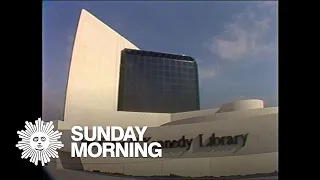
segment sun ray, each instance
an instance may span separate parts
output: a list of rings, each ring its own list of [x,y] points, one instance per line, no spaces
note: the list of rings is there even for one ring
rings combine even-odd
[[[44,133],[48,134],[50,125],[52,122],[48,123],[47,122],[44,129]]]

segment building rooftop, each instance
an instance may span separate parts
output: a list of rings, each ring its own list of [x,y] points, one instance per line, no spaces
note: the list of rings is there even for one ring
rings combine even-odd
[[[195,59],[189,56],[183,55],[173,54],[169,53],[157,52],[141,50],[128,49],[124,49],[122,52],[129,54],[135,54],[143,56],[148,56],[164,58],[174,59],[188,61],[195,61]]]

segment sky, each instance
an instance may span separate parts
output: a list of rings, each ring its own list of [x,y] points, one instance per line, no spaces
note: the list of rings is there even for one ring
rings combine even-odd
[[[43,43],[43,119],[62,120],[66,87],[74,37],[81,10],[85,9],[133,43],[141,49],[145,50],[188,55],[196,59],[199,67],[200,103],[201,109],[216,108],[224,104],[237,100],[256,98],[263,100],[267,107],[278,105],[278,3],[274,1],[236,1],[176,2],[172,1],[152,2],[129,2],[121,1],[117,2],[99,1],[43,1],[43,8],[42,29]]]

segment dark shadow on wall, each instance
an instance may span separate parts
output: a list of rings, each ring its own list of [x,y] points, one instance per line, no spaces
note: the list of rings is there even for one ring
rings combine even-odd
[[[79,170],[84,170],[82,163],[80,158],[76,157],[71,157],[71,152],[69,152],[59,151],[59,156],[62,166],[64,169]]]

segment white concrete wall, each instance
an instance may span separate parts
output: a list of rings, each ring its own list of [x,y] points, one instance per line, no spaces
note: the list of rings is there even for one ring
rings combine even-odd
[[[272,153],[268,153],[247,155],[240,156],[218,157],[193,158],[173,159],[168,159],[154,160],[142,162],[138,162],[124,163],[120,161],[112,163],[107,161],[108,160],[95,159],[95,163],[89,163],[83,162],[85,169],[90,171],[97,170],[101,172],[107,172],[128,174],[138,176],[149,176],[158,175],[156,176],[175,174],[175,175],[196,177],[207,176],[213,176],[217,177],[222,176],[243,175],[247,175],[261,173],[272,173],[278,170],[278,155],[277,151]]]
[[[140,126],[157,127],[163,124],[170,122],[170,114],[152,113],[125,112],[111,112],[93,111],[93,110],[81,114],[74,119],[67,119],[64,121],[56,121],[57,125],[60,130],[70,130],[73,126],[77,125],[82,126],[119,126],[125,128],[128,126]]]
[[[187,112],[175,113],[171,114],[170,122],[171,121],[176,121],[185,119],[190,118],[202,116],[215,114],[219,109],[219,108],[215,109],[210,109],[194,111]]]
[[[104,115],[117,110],[118,87],[120,64],[120,52],[125,48],[138,49],[137,47],[116,32],[105,24],[86,11],[82,10],[78,26],[73,49],[66,95],[64,121],[74,121],[79,120],[83,117],[90,117],[90,119],[103,120]]]
[[[221,120],[202,123],[155,127],[149,127],[144,137],[152,137],[151,141],[162,140],[178,140],[183,134],[187,138],[194,138],[193,143],[190,150],[180,149],[163,149],[163,158],[159,159],[145,158],[81,158],[83,168],[87,170],[98,170],[104,172],[118,172],[133,175],[167,175],[172,174],[192,176],[215,176],[242,175],[260,173],[270,173],[278,170],[277,162],[278,150],[278,144],[277,140],[278,136],[278,113],[264,115],[239,119]],[[204,140],[213,133],[218,137],[225,136],[233,136],[241,134],[248,134],[247,141],[244,147],[234,146],[221,147],[201,148],[197,147],[199,143],[198,134],[204,134]],[[70,133],[64,133],[62,140],[66,146],[62,151],[70,152]]]
[[[73,128],[71,127],[76,125],[85,126],[111,126],[111,125],[124,127],[131,126],[144,126],[153,127],[166,126],[188,124],[200,123],[209,122],[220,120],[230,120],[241,119],[265,115],[278,113],[278,107],[267,107],[269,108],[255,109],[242,111],[238,111],[214,114],[218,109],[196,111],[180,113],[171,114],[161,113],[151,113],[129,112],[123,112],[119,111],[106,113],[98,111],[89,111],[84,114],[80,116],[75,120],[59,121],[56,122],[61,130],[67,130]],[[93,117],[102,117],[98,119]]]
[[[196,157],[219,156],[242,155],[262,153],[273,152],[277,152],[278,124],[278,113],[260,116],[246,118],[239,120],[236,119],[232,120],[222,120],[202,123],[177,125],[156,127],[149,127],[145,133],[145,137],[152,137],[151,141],[164,140],[179,140],[183,134],[187,138],[192,138],[193,140],[192,148],[188,151],[181,149],[184,153],[183,156],[178,154],[181,152],[170,152],[170,157],[176,157],[180,158],[185,157]],[[197,148],[198,146],[198,135],[203,133],[203,139],[207,139],[213,132],[218,136],[233,136],[241,134],[249,134],[247,140],[245,147],[241,148],[234,146],[230,149],[221,149],[213,153],[209,151]],[[59,129],[59,131],[64,131],[61,141],[65,142],[65,147],[61,149],[64,151],[70,151],[71,134],[69,129]],[[89,123],[84,124],[90,128],[95,125]],[[105,126],[101,124],[94,124],[96,125]]]
[[[218,113],[224,112],[239,111],[254,109],[264,108],[264,104],[262,100],[254,99],[248,99],[246,100],[241,100],[229,103],[222,106],[221,107],[217,112]]]
[[[196,111],[195,112],[193,117],[191,117],[191,113],[189,114],[185,113],[192,118],[181,119],[179,120],[175,119],[170,122],[166,124],[163,124],[163,126],[172,125],[186,124],[197,123],[209,122],[218,120],[222,120],[241,119],[251,117],[278,113],[278,107],[269,107],[267,108],[257,109],[253,109],[241,111],[237,111],[220,113],[207,113],[207,116],[204,112],[202,116],[200,113],[198,115]],[[184,113],[181,113],[180,117],[184,117]],[[212,112],[216,111],[216,109],[215,108]],[[209,111],[204,111],[207,112],[211,112]]]

